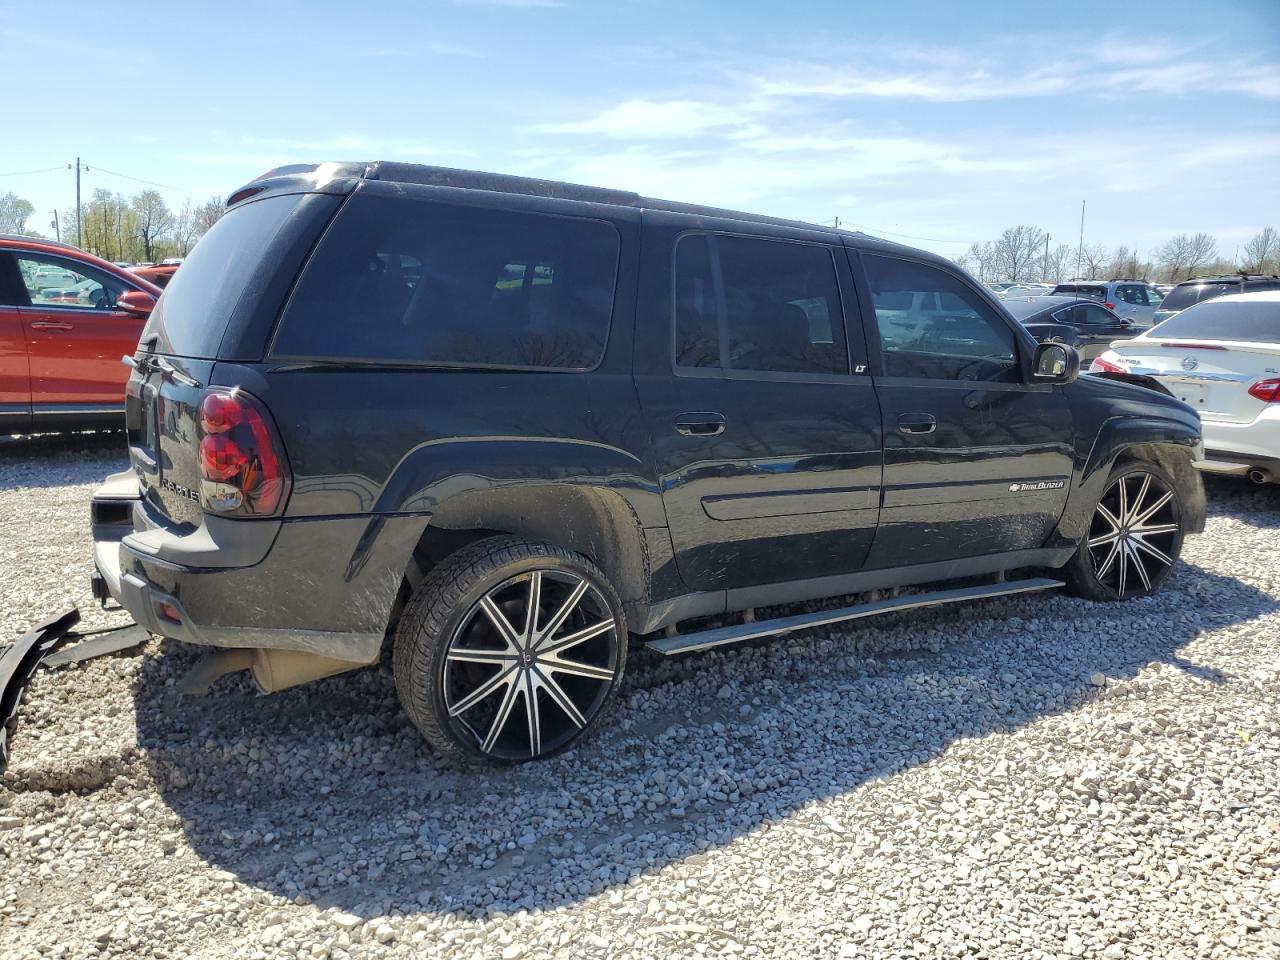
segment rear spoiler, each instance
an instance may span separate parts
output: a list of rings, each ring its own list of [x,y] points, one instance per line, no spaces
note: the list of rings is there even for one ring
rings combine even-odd
[[[359,180],[365,178],[370,173],[370,164],[351,162],[324,162],[286,165],[268,170],[231,194],[225,206],[229,208],[249,199],[277,193],[323,193],[337,195],[349,195]]]

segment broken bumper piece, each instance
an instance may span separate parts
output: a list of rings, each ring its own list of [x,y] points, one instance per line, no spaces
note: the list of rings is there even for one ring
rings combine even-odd
[[[73,608],[40,624],[11,644],[0,646],[0,775],[7,768],[9,743],[16,728],[18,711],[23,695],[33,676],[41,666],[52,667],[63,666],[120,651],[144,642],[150,635],[135,624],[109,630],[97,631],[87,637],[73,630],[81,621],[78,609]]]

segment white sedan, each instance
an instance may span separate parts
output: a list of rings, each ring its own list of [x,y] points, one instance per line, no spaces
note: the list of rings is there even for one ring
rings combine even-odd
[[[1200,416],[1206,453],[1197,466],[1208,472],[1246,475],[1256,483],[1280,482],[1280,290],[1228,295],[1193,305],[1137,337],[1115,342],[1093,361],[1089,371],[1151,376],[1175,396],[1195,408]]]

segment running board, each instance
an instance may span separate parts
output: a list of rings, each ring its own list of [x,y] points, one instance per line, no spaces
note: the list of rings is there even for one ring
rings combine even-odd
[[[871,616],[963,601],[1055,589],[1064,586],[1064,582],[1048,578],[1033,578],[916,594],[831,610],[726,626],[689,634],[665,636],[648,642],[646,648],[662,655],[671,655],[703,650],[713,647]]]

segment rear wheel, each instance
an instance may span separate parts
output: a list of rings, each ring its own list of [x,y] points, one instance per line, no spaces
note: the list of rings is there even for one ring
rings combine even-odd
[[[562,548],[504,536],[477,542],[445,560],[429,576],[409,604],[396,631],[393,669],[399,697],[408,715],[430,743],[447,756],[480,758],[496,762],[517,762],[551,755],[565,748],[591,726],[621,679],[625,663],[625,621],[620,600],[604,575],[589,560]]]
[[[1154,594],[1169,575],[1180,554],[1183,538],[1181,504],[1176,486],[1168,475],[1153,463],[1131,462],[1115,467],[1094,510],[1089,530],[1066,569],[1069,587],[1078,595],[1097,600],[1133,599]]]

